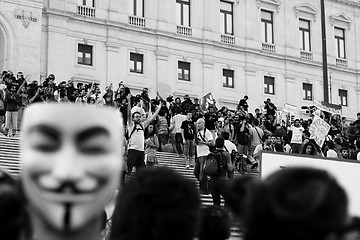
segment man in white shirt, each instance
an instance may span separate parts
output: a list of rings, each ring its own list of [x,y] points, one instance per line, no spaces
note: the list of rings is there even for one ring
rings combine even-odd
[[[197,158],[195,163],[194,174],[199,181],[200,185],[200,189],[202,193],[208,193],[207,184],[207,178],[203,171],[204,164],[206,157],[210,152],[209,147],[215,145],[215,142],[212,134],[209,130],[205,128],[205,121],[203,118],[199,118],[196,122],[197,127],[197,131],[198,131],[195,139],[197,152]]]
[[[235,144],[229,140],[230,135],[229,132],[223,132],[222,135],[225,141],[224,142],[224,150],[227,151],[230,155],[231,157],[233,151],[238,152]],[[236,164],[233,158],[231,158],[231,162],[233,167],[231,171],[228,171],[228,177],[229,179],[233,179],[234,175],[235,164]]]
[[[188,118],[186,116],[181,114],[181,110],[180,109],[176,109],[175,116],[172,117],[170,125],[170,131],[171,129],[174,134],[175,132],[175,143],[176,149],[178,153],[178,157],[183,157],[183,148],[182,150],[183,143],[181,126],[183,121],[184,121]]]
[[[292,153],[299,153],[301,152],[302,144],[302,137],[304,129],[300,124],[300,123],[299,119],[295,119],[294,123],[295,124],[291,126],[290,129],[292,132],[291,145],[292,149]]]
[[[162,105],[161,101],[155,112],[148,120],[142,121],[142,115],[138,112],[131,113],[131,104],[128,104],[128,145],[128,155],[127,159],[128,171],[128,176],[130,176],[134,166],[138,172],[138,170],[145,167],[144,158],[145,154],[144,153],[144,143],[145,139],[144,132],[145,128],[156,118],[160,110]],[[131,102],[130,94],[126,97],[129,103]]]
[[[256,146],[260,145],[262,142],[262,137],[264,136],[264,132],[259,126],[259,121],[256,119],[254,119],[253,122],[253,127],[251,128],[249,128],[249,134],[251,142],[251,146],[250,146],[248,158],[249,160],[252,164],[252,169],[253,169],[257,168],[258,164],[257,161],[255,161],[254,157],[253,157]]]

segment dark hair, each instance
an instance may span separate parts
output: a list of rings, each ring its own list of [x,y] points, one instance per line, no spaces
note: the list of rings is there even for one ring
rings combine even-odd
[[[125,240],[166,240],[170,239],[175,240],[192,240],[195,236],[199,225],[200,205],[200,201],[195,182],[188,179],[168,168],[160,167],[141,170],[131,177],[129,183],[124,186],[118,195],[116,206],[113,216],[110,240],[116,240],[120,239]]]
[[[208,206],[202,210],[200,226],[199,232],[198,236],[199,240],[224,240],[230,238],[230,218],[228,212],[224,210],[218,206]]]
[[[290,140],[288,136],[289,135],[285,135],[282,137],[284,145],[289,144],[290,144]]]
[[[334,142],[330,140],[330,141],[327,142],[327,145],[329,149],[335,149],[335,147]]]
[[[265,133],[262,137],[262,142],[265,142],[268,138],[272,136],[271,134],[267,133]]]
[[[259,123],[258,119],[254,118],[256,119],[253,119],[252,124],[253,122],[254,126],[258,126],[259,124]]]
[[[229,140],[230,135],[229,132],[222,132],[221,135],[222,138],[224,138],[224,140]]]
[[[144,134],[146,139],[147,138],[154,136],[157,132],[157,129],[154,123],[150,123],[145,129]],[[148,126],[153,126],[153,132],[149,133],[148,128],[150,127]]]
[[[216,137],[215,144],[216,148],[223,148],[224,146],[224,138],[220,137],[218,137],[217,139]]]
[[[134,118],[135,114],[139,114],[141,117],[141,113],[137,111],[133,113],[132,114],[132,118]]]
[[[236,179],[228,186],[226,197],[226,201],[234,211],[241,219],[245,231],[244,240],[272,239],[283,240],[288,240],[290,235],[292,240],[307,240],[312,239],[325,240],[328,234],[345,226],[348,218],[347,213],[348,201],[347,196],[344,190],[332,176],[323,170],[293,167],[278,171],[269,176],[262,182],[257,181],[249,176]]]
[[[303,145],[301,152],[301,154],[306,154],[306,148],[309,146],[313,147],[312,148],[310,155],[317,155],[317,152],[315,147],[313,143],[311,142],[307,142],[307,143]]]
[[[22,239],[21,236],[25,236],[26,239],[30,239],[32,234],[32,230],[30,220],[28,213],[26,209],[25,200],[21,194],[18,188],[18,182],[14,180],[11,176],[4,172],[0,170],[0,227],[0,234],[2,239],[13,240],[18,240]]]

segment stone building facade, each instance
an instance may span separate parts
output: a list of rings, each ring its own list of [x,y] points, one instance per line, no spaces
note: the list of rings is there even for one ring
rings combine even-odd
[[[103,88],[111,83],[116,86],[121,80],[136,92],[147,86],[153,98],[158,90],[163,95],[171,94],[177,96],[188,94],[192,97],[201,97],[211,91],[219,106],[226,106],[233,109],[244,95],[249,95],[250,111],[262,105],[265,99],[270,98],[280,108],[286,103],[297,106],[312,105],[312,99],[323,100],[321,19],[320,0],[135,0],[0,0],[0,69],[21,70],[33,80],[42,80],[50,73],[56,74],[56,81],[73,79],[82,82],[99,82]],[[360,40],[360,2],[353,0],[325,0],[330,101],[334,104],[342,104],[343,115],[353,118],[360,109],[360,48],[357,44]]]

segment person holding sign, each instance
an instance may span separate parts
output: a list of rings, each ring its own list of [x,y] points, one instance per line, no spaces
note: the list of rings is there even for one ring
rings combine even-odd
[[[299,119],[295,119],[294,123],[295,124],[291,126],[289,130],[293,131],[292,132],[292,134],[291,143],[292,153],[299,153],[301,152],[302,144],[302,137],[304,129],[300,124],[300,123]]]

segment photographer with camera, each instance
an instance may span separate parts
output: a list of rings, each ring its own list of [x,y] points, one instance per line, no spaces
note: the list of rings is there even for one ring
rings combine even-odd
[[[270,120],[271,124],[274,122],[274,119],[276,112],[277,109],[275,105],[272,103],[270,98],[268,98],[265,102],[264,100],[265,107],[264,107],[266,110],[266,114],[265,116]]]
[[[5,103],[6,107],[5,120],[5,130],[7,134],[8,137],[12,136],[13,137],[15,136],[16,132],[18,129],[17,122],[18,124],[18,109],[21,103],[19,94],[17,93],[17,89],[16,85],[12,85],[11,87],[10,85],[10,90],[6,90]],[[10,130],[12,129],[11,135],[8,131]]]
[[[38,83],[35,79],[33,82],[29,84],[29,104],[35,103],[38,102],[44,102],[44,93],[42,88],[38,86]]]
[[[56,95],[54,95],[57,88],[54,82],[55,80],[55,75],[53,74],[49,74],[49,75],[45,80],[43,83],[44,89],[44,95],[46,100],[52,102],[52,101],[56,101],[55,96]]]
[[[104,93],[103,98],[105,101],[105,105],[108,106],[114,106],[114,92],[112,88],[112,83],[110,83],[105,89],[105,95]]]
[[[143,101],[143,106],[145,111],[148,112],[150,111],[150,98],[148,94],[148,88],[144,87],[146,88],[143,88],[143,90],[141,94],[141,97]]]
[[[243,99],[240,100],[238,105],[237,110],[239,110],[247,112],[248,110],[248,105],[247,103],[248,97],[246,94]]]

